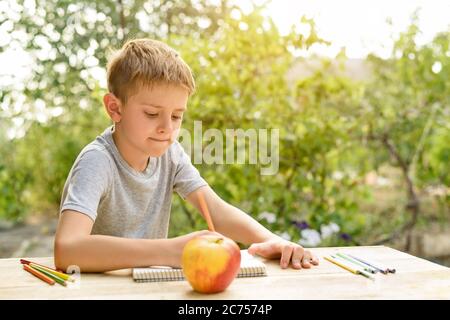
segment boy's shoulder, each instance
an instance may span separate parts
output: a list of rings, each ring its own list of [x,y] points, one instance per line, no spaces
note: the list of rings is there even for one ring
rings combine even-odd
[[[76,163],[82,162],[85,164],[92,166],[100,167],[104,170],[110,166],[111,157],[110,153],[107,149],[107,147],[101,136],[98,136],[95,140],[91,142],[82,149],[79,154],[75,162]]]
[[[167,151],[167,155],[171,162],[177,165],[181,162],[186,161],[186,158],[188,158],[188,156],[184,149],[182,145],[179,141],[175,140],[168,149]]]

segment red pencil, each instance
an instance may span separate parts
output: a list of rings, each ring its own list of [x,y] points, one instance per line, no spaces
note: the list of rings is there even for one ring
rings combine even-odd
[[[31,263],[35,264],[39,266],[44,267],[48,269],[54,270],[55,271],[64,273],[65,272],[58,269],[55,269],[39,264],[38,263],[23,259],[20,259],[20,263],[25,265],[29,265]]]
[[[23,264],[23,268],[27,271],[40,279],[44,281],[50,285],[54,285],[55,283],[56,282],[52,279],[43,274],[36,270],[32,268],[27,264]]]

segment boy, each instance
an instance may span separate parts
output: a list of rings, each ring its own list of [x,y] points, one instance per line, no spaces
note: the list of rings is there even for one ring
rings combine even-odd
[[[56,266],[64,271],[70,265],[78,265],[82,272],[103,272],[117,269],[155,265],[180,266],[183,247],[191,238],[211,232],[201,231],[174,238],[167,239],[172,192],[175,191],[199,210],[198,194],[202,193],[210,210],[217,232],[249,246],[249,253],[268,258],[280,258],[281,268],[287,268],[291,262],[294,269],[308,268],[318,264],[318,259],[299,245],[285,240],[272,233],[248,215],[222,200],[202,178],[176,139],[189,96],[193,93],[195,86],[190,69],[173,49],[161,42],[148,39],[128,41],[109,63],[107,72],[109,93],[105,95],[103,100],[106,111],[114,124],[81,151],[70,172],[64,187],[61,203],[59,224],[56,231],[54,253]]]

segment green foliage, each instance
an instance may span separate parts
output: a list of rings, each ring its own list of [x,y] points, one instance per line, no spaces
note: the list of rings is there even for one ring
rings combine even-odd
[[[14,222],[19,222],[26,216],[28,209],[24,199],[24,194],[27,186],[31,183],[32,177],[21,165],[16,156],[16,148],[14,144],[7,141],[5,127],[0,127],[0,184],[0,219],[5,219]],[[6,119],[3,123],[11,125]]]
[[[336,171],[350,169],[338,165],[339,154],[350,147],[346,134],[355,124],[348,123],[342,113],[357,104],[362,92],[359,86],[343,78],[337,78],[327,72],[330,65],[329,60],[315,75],[301,81],[292,89],[285,80],[285,75],[294,61],[288,47],[303,48],[312,45],[310,38],[318,39],[312,24],[313,35],[306,39],[297,37],[294,33],[284,37],[279,34],[275,26],[257,13],[246,15],[242,14],[241,18],[227,20],[214,39],[180,41],[179,48],[197,76],[198,93],[192,98],[184,126],[192,132],[194,120],[201,120],[203,128],[220,128],[224,135],[227,128],[257,129],[280,128],[280,166],[276,176],[262,176],[260,165],[199,165],[200,171],[216,192],[227,201],[258,217],[259,212],[267,211],[275,213],[277,217],[276,222],[269,224],[263,219],[258,219],[270,229],[280,233],[288,231],[292,239],[300,240],[300,233],[293,223],[298,220],[307,220],[312,228],[319,230],[321,225],[334,222],[340,225],[343,231],[356,235],[361,232],[364,221],[358,213],[357,194],[364,196],[361,189],[346,171],[339,180],[332,178]],[[195,226],[204,225],[199,215],[191,223]]]
[[[439,33],[431,43],[423,46],[417,46],[416,41],[419,30],[414,22],[406,32],[402,34],[394,46],[392,58],[385,60],[372,56],[369,60],[373,66],[373,80],[367,87],[360,120],[364,122],[369,134],[377,142],[384,137],[390,139],[407,165],[412,165],[413,175],[424,182],[439,178],[437,182],[448,184],[448,176],[442,170],[449,172],[449,161],[440,162],[448,154],[449,145],[439,147],[439,142],[449,134],[450,94],[450,83],[447,76],[450,68],[449,46],[450,32]],[[435,168],[432,163],[436,164],[436,159],[444,168]],[[427,177],[421,172],[425,171],[434,172]],[[439,160],[435,158],[436,154],[444,157]],[[435,173],[441,172],[442,179]]]
[[[0,11],[0,22],[10,18],[17,33],[12,36],[12,45],[23,46],[35,61],[30,71],[31,77],[21,88],[3,87],[0,93],[0,152],[0,217],[18,221],[28,213],[58,206],[65,179],[79,151],[110,123],[102,107],[102,97],[105,92],[104,69],[110,49],[119,48],[128,38],[151,37],[166,41],[178,50],[191,67],[196,78],[197,92],[191,99],[183,127],[193,132],[194,121],[200,120],[204,131],[211,128],[219,129],[225,136],[225,129],[279,129],[279,168],[275,175],[261,175],[262,164],[201,164],[196,166],[216,192],[227,201],[253,216],[270,229],[297,241],[303,237],[305,229],[322,232],[323,226],[336,224],[340,230],[328,237],[323,237],[321,245],[341,245],[363,242],[374,217],[361,210],[361,202],[371,197],[370,189],[364,184],[364,175],[386,164],[399,167],[398,161],[382,141],[390,141],[399,158],[403,159],[417,189],[449,185],[450,129],[449,32],[443,32],[427,45],[419,46],[415,41],[419,32],[416,19],[396,43],[390,60],[371,56],[366,59],[372,66],[372,79],[367,82],[356,82],[335,71],[335,63],[344,64],[344,51],[333,60],[324,59],[311,75],[292,83],[286,82],[286,75],[293,65],[303,61],[294,57],[292,52],[326,42],[317,33],[314,21],[303,17],[300,22],[309,25],[311,32],[306,36],[293,32],[282,36],[272,21],[263,15],[260,6],[248,15],[223,1],[218,6],[206,1],[166,1],[162,3],[141,0],[128,2],[123,6],[111,1],[78,1],[37,1],[35,11],[27,9],[9,18]],[[207,226],[190,205],[176,197],[173,205],[171,237]],[[27,132],[12,139],[6,137],[6,130],[20,122]],[[448,195],[440,198],[443,210],[448,210],[450,200]],[[262,212],[275,214],[275,221],[268,219]],[[403,223],[404,216],[393,218],[393,223]]]
[[[0,219],[4,219],[19,223],[25,217],[28,208],[24,200],[24,192],[31,179],[30,174],[16,166],[6,166],[2,161],[0,164]]]
[[[59,119],[53,119],[44,124],[38,123],[33,123],[29,129],[26,136],[17,142],[16,156],[19,163],[31,173],[33,177],[33,183],[29,190],[31,195],[29,201],[33,208],[38,209],[45,209],[59,204],[63,186],[69,171],[78,154],[83,147],[104,130],[109,123],[103,111],[100,107],[84,109],[78,110],[78,114],[69,122],[65,123]]]
[[[413,16],[412,23],[405,32],[401,33],[393,48],[392,56],[387,60],[374,56],[367,57],[372,67],[372,79],[366,86],[360,108],[355,113],[355,119],[360,125],[360,134],[364,139],[374,162],[375,169],[386,164],[397,167],[402,174],[402,187],[406,196],[398,199],[397,206],[401,206],[398,210],[403,219],[394,218],[400,223],[391,223],[391,228],[394,229],[407,223],[415,223],[418,215],[423,213],[422,200],[427,194],[429,187],[436,187],[441,191],[436,200],[437,203],[445,203],[439,207],[444,214],[449,212],[450,205],[448,193],[450,165],[449,158],[450,146],[448,142],[450,113],[450,83],[448,79],[450,60],[449,46],[450,31],[438,33],[431,42],[424,45],[418,45],[417,40],[419,33],[417,16]]]

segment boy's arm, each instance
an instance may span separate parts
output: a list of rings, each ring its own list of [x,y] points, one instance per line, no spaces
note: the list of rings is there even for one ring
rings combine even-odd
[[[203,186],[191,193],[185,199],[200,210],[198,202],[198,193],[202,193],[209,209],[216,231],[232,239],[245,245],[249,245],[253,243],[257,243],[281,238],[268,230],[249,215],[248,215],[239,209],[229,204],[222,199],[208,186]]]
[[[232,239],[245,245],[251,245],[248,250],[252,254],[257,254],[267,258],[280,258],[280,263],[281,267],[286,268],[291,261],[294,268],[299,269],[302,267],[307,268],[318,264],[318,259],[312,253],[295,243],[283,239],[277,235],[271,232],[250,216],[239,209],[229,204],[223,200],[208,186],[203,186],[188,195],[185,199],[200,210],[198,199],[198,193],[202,192],[209,209],[216,231]]]
[[[54,250],[55,265],[58,269],[65,270],[71,265],[75,265],[79,267],[82,272],[102,272],[120,269],[136,267],[147,267],[151,265],[164,265],[176,267],[180,267],[182,249],[187,241],[196,236],[210,233],[207,231],[202,231],[196,232],[180,237],[169,239],[133,239],[101,235],[91,235],[93,221],[87,216],[79,212],[71,210],[66,210],[61,214],[55,237]]]

